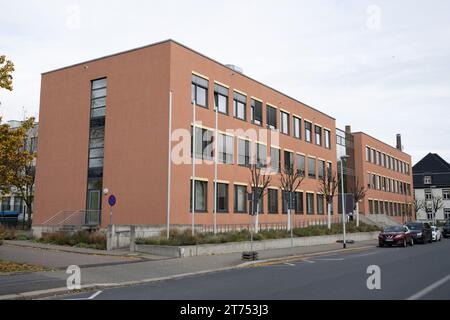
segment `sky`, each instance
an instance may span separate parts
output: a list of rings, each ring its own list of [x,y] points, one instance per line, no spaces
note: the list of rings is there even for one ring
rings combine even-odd
[[[318,109],[336,118],[338,127],[352,126],[353,131],[363,131],[394,146],[397,132],[402,134],[404,150],[412,156],[414,164],[430,152],[437,153],[450,162],[450,0],[383,0],[376,1],[354,0],[314,0],[306,1],[226,0],[155,1],[129,0],[125,1],[43,0],[13,1],[0,0],[0,7],[3,13],[0,22],[0,51],[15,63],[14,92],[0,91],[0,115],[4,120],[21,119],[25,116],[38,117],[41,73],[79,62],[149,44],[170,38],[225,64],[231,63],[242,67],[247,75]]]

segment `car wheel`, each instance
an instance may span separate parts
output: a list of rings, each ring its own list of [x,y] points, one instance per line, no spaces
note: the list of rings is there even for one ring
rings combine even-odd
[[[384,244],[383,243],[379,243],[379,247],[382,247],[380,248],[384,247]]]

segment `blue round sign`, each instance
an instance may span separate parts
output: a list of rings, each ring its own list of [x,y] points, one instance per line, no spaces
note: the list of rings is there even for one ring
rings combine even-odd
[[[116,197],[113,195],[112,195],[108,198],[108,202],[110,206],[115,206],[115,205],[117,201]]]

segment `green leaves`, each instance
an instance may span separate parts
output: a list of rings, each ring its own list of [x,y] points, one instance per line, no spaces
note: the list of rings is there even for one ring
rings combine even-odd
[[[12,82],[13,78],[11,74],[11,73],[15,71],[14,65],[10,60],[6,60],[6,56],[2,55],[0,57],[0,88],[3,88],[7,90],[12,91],[13,89]]]

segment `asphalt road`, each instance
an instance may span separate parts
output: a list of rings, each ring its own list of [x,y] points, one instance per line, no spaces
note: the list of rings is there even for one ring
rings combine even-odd
[[[106,289],[101,292],[89,292],[72,296],[57,297],[60,299],[85,299],[108,300],[112,299],[139,300],[144,299],[163,300],[275,300],[322,299],[326,300],[351,299],[450,299],[450,240],[443,240],[442,242],[405,248],[376,248],[357,252],[339,253],[319,256],[305,260],[221,272],[169,281],[125,287]],[[381,290],[368,290],[367,279],[371,276],[367,272],[368,266],[379,266],[381,273]]]

